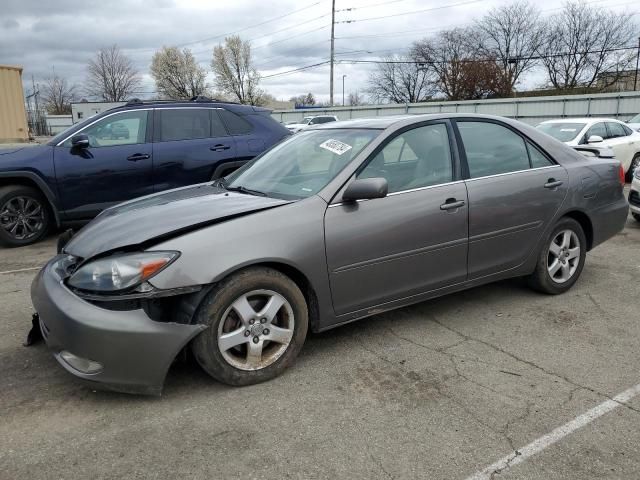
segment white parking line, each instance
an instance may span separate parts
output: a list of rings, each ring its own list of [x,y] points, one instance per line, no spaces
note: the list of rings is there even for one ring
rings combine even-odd
[[[555,429],[549,433],[535,440],[529,444],[509,454],[482,470],[467,478],[467,480],[489,480],[496,472],[501,472],[522,462],[564,438],[568,435],[618,407],[640,394],[640,384],[623,392],[582,414],[565,424]]]
[[[30,268],[16,269],[17,270],[0,271],[0,275],[3,274],[8,274],[24,272],[29,271],[39,270],[43,267],[28,267]]]

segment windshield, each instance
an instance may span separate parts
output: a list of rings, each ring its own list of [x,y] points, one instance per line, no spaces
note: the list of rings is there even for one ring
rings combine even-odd
[[[576,138],[585,126],[585,123],[563,123],[547,123],[539,124],[537,128],[547,134],[563,142],[569,142]]]
[[[243,187],[246,191],[261,192],[269,196],[288,199],[301,199],[315,194],[323,188],[367,145],[380,134],[380,130],[366,129],[324,129],[302,132],[277,145],[250,163],[230,175],[226,184],[228,188],[238,188]]]
[[[631,118],[627,123],[640,123],[640,114],[638,114]]]

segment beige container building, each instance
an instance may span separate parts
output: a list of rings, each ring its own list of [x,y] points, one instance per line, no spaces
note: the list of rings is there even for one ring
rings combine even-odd
[[[0,65],[0,144],[4,143],[27,142],[29,137],[22,82],[22,67],[14,66]]]

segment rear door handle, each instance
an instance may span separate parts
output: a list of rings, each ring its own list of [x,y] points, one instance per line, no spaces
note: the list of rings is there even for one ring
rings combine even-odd
[[[544,184],[544,188],[551,189],[557,188],[563,184],[563,181],[557,181],[553,178],[551,178],[546,181],[548,182]]]
[[[215,151],[221,151],[230,149],[230,146],[221,144],[217,144],[217,145],[212,146],[211,145],[210,150]]]
[[[465,205],[465,202],[462,200],[457,200],[454,198],[450,198],[446,200],[444,204],[440,205],[440,209],[445,211],[457,209]]]
[[[152,157],[148,154],[141,154],[137,153],[139,154],[134,154],[128,157],[127,158],[128,161],[133,161],[133,162],[137,161],[144,160],[151,158]]]

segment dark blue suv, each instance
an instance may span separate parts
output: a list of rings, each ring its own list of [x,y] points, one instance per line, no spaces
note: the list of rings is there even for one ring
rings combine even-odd
[[[6,246],[30,245],[42,238],[50,227],[73,226],[87,222],[105,208],[126,200],[164,190],[223,177],[290,134],[288,130],[272,118],[269,109],[216,101],[198,96],[188,102],[145,102],[134,100],[77,124],[52,139],[47,145],[0,150],[0,243]]]

